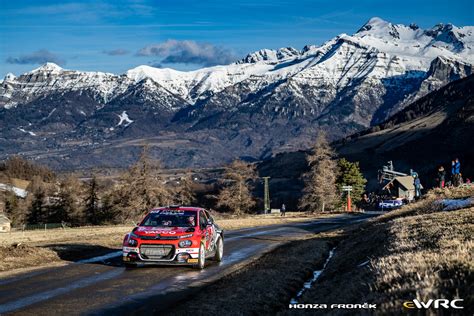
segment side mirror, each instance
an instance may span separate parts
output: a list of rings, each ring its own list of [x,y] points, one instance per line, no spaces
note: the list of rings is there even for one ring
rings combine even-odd
[[[210,219],[208,219],[207,223],[208,227],[209,225],[213,225],[213,221]]]

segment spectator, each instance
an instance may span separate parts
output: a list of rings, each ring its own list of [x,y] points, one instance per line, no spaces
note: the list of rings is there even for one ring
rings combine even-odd
[[[452,162],[452,180],[455,187],[459,186],[462,182],[461,174],[460,170],[461,166],[458,158],[457,158],[453,161]]]
[[[455,174],[460,174],[461,172],[460,173],[460,168],[461,166],[458,158],[456,158],[454,168],[455,166]]]
[[[415,171],[412,175],[414,179],[415,193],[415,199],[419,199],[421,196],[421,182],[419,178],[417,173]]]
[[[446,172],[443,166],[440,166],[438,170],[438,176],[437,180],[440,188],[444,188],[445,186],[445,180]]]
[[[286,208],[285,204],[282,204],[280,211],[281,212],[281,216],[285,216],[286,214]]]

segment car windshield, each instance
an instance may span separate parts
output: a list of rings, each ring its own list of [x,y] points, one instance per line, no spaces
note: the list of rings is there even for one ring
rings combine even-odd
[[[140,226],[159,227],[195,227],[197,218],[197,212],[193,211],[171,210],[152,210],[146,217],[143,221]]]

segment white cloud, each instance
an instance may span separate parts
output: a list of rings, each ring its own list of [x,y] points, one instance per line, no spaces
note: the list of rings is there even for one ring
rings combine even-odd
[[[137,53],[138,56],[156,56],[162,58],[161,63],[173,63],[194,64],[198,64],[206,66],[221,65],[230,63],[236,60],[236,57],[231,50],[208,43],[189,40],[180,41],[171,39],[161,43],[149,45],[141,49]]]

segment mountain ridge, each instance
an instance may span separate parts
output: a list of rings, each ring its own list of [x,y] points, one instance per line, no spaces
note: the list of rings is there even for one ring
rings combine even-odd
[[[265,159],[281,151],[307,148],[319,129],[326,129],[332,139],[337,139],[382,122],[414,101],[454,80],[468,76],[474,72],[474,27],[457,27],[450,24],[440,24],[426,31],[414,25],[393,24],[378,18],[373,18],[352,35],[342,34],[318,46],[308,45],[301,50],[288,47],[275,50],[262,50],[252,53],[232,64],[205,68],[186,72],[142,66],[131,69],[121,75],[99,72],[83,72],[63,69],[52,62],[19,76],[7,75],[0,85],[0,123],[4,126],[0,138],[5,147],[0,151],[0,158],[17,151],[28,156],[38,152],[47,145],[54,152],[82,152],[79,156],[92,155],[97,162],[104,159],[101,147],[112,143],[119,147],[130,140],[166,137],[166,146],[157,142],[156,154],[169,166],[208,166],[210,162],[225,163],[237,157],[249,157],[254,160]],[[184,159],[176,159],[175,151],[187,150],[174,144],[192,144]],[[197,135],[207,135],[216,140],[213,144],[202,144],[196,139]],[[225,152],[209,157],[216,146],[226,148]],[[124,112],[133,123],[119,124]],[[80,163],[74,155],[66,154],[76,167]],[[86,165],[93,165],[93,160],[87,159]],[[37,159],[48,161],[47,155]],[[111,164],[120,164],[118,159]]]

